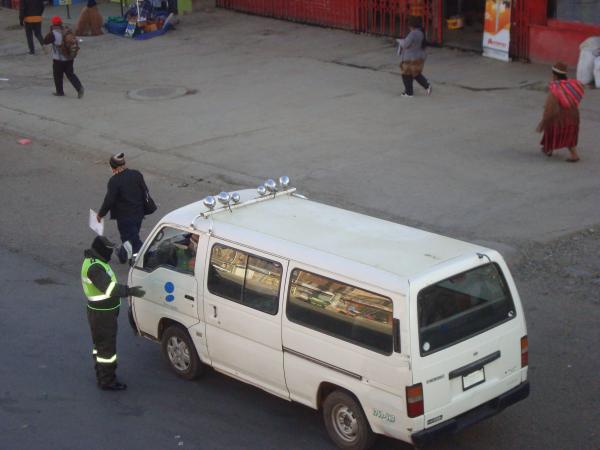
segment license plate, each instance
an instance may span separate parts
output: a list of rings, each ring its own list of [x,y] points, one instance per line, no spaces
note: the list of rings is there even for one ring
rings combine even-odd
[[[485,380],[485,373],[483,368],[480,369],[463,376],[462,378],[463,390],[467,390],[484,382]]]

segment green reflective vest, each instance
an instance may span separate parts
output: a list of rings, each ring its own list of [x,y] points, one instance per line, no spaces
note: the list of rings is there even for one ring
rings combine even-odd
[[[85,258],[83,262],[81,273],[81,279],[84,292],[88,300],[88,308],[99,310],[110,310],[118,308],[120,305],[120,298],[116,306],[113,304],[108,305],[103,301],[111,298],[112,292],[117,284],[117,279],[109,264],[94,258]],[[87,275],[89,268],[94,264],[98,264],[102,266],[106,273],[110,276],[111,281],[105,293],[96,288]]]

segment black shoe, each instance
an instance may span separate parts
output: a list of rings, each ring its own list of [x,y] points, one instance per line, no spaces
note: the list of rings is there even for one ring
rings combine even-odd
[[[53,92],[52,95],[55,96],[59,96],[57,97],[63,96],[66,94],[62,93]]]
[[[122,264],[126,263],[127,259],[127,256],[124,248],[121,246],[117,252],[117,256],[120,263]]]
[[[79,90],[77,95],[78,99],[81,99],[84,95],[84,87],[82,86]]]
[[[125,390],[127,389],[127,385],[123,383],[116,381],[112,383],[107,385],[100,386],[101,390],[118,391]]]
[[[119,248],[117,252],[117,256],[121,264],[125,264],[127,261],[131,259],[132,255],[132,247],[130,242],[129,241],[125,241]]]

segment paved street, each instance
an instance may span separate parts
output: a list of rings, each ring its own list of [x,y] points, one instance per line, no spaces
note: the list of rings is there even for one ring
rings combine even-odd
[[[125,150],[131,166],[142,170],[161,209],[144,223],[144,236],[164,212],[216,192],[254,186],[268,178],[288,174],[301,192],[321,201],[498,248],[508,258],[526,309],[530,340],[531,398],[431,449],[576,449],[595,448],[597,413],[600,408],[599,359],[595,350],[600,340],[600,236],[598,127],[600,120],[600,91],[587,91],[582,109],[581,164],[564,164],[562,154],[548,159],[538,151],[539,136],[532,132],[541,114],[549,68],[517,63],[507,64],[445,49],[431,49],[425,73],[434,81],[434,96],[403,99],[393,46],[388,39],[304,26],[207,8],[184,18],[177,31],[149,41],[133,42],[110,35],[85,39],[75,68],[87,89],[82,101],[66,86],[68,98],[52,98],[51,64],[45,55],[25,56],[24,32],[10,28],[16,23],[14,12],[0,8],[0,76],[10,80],[0,82],[0,188],[4,213],[0,215],[0,327],[3,345],[0,372],[0,448],[332,449],[318,414],[212,372],[195,383],[177,379],[161,359],[158,345],[133,336],[123,313],[120,318],[119,373],[131,387],[126,393],[104,393],[96,390],[79,273],[83,251],[93,236],[86,223],[89,208],[98,208],[110,173],[107,163],[109,154]],[[187,88],[187,95],[169,100],[133,100],[127,92],[144,87],[155,93],[171,87]],[[382,438],[376,448],[408,449],[404,444]],[[21,137],[33,139],[31,145],[17,145]],[[102,5],[107,16],[117,5]],[[118,237],[113,223],[107,234]]]

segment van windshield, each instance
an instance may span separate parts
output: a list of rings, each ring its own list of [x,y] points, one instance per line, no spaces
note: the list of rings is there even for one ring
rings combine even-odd
[[[501,270],[497,264],[491,263],[458,274],[422,289],[417,296],[421,356],[425,356],[474,336],[515,317],[516,313],[510,291]]]

